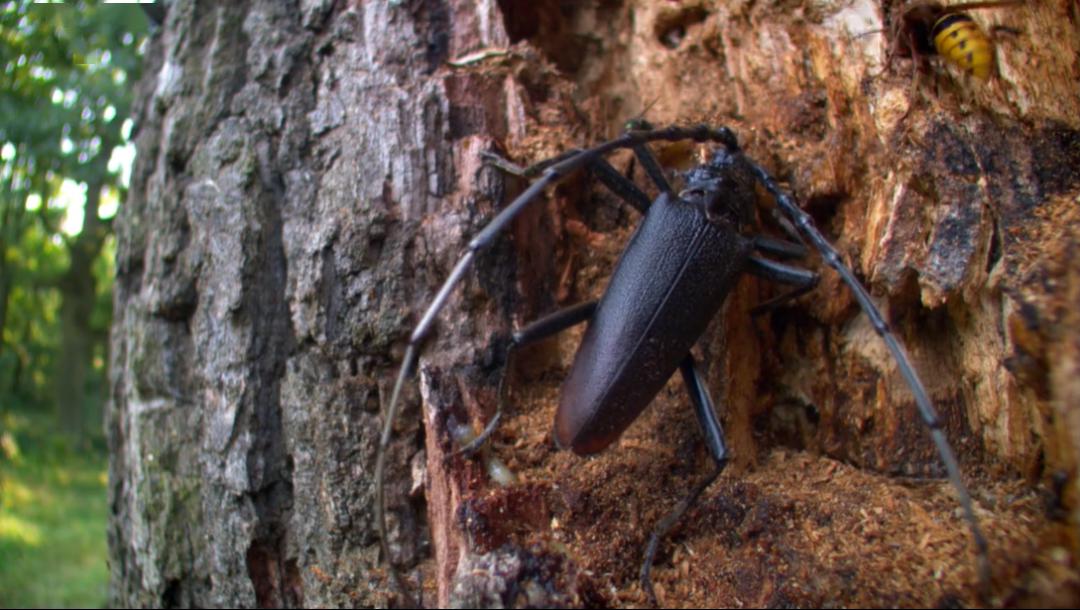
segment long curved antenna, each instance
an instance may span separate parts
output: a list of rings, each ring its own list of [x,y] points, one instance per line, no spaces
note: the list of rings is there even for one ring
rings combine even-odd
[[[991,572],[987,551],[987,543],[974,512],[971,496],[962,480],[957,460],[941,426],[941,420],[902,346],[897,340],[866,290],[841,259],[838,253],[817,229],[812,219],[776,182],[763,168],[750,160],[751,167],[763,185],[775,199],[778,205],[802,233],[818,250],[826,263],[838,273],[854,294],[862,309],[868,316],[874,329],[884,342],[892,355],[915,398],[919,413],[930,432],[931,437],[944,464],[950,481],[956,491],[975,543],[980,581],[984,596],[989,593]]]

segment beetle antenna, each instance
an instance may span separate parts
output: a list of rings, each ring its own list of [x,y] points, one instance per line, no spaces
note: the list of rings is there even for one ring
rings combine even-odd
[[[941,420],[904,349],[894,335],[868,293],[850,269],[843,262],[839,254],[817,229],[812,218],[787,194],[765,170],[754,162],[749,163],[763,185],[775,199],[779,207],[787,214],[802,233],[820,252],[825,262],[837,272],[848,286],[869,318],[874,329],[885,343],[913,394],[921,417],[930,431],[930,435],[945,466],[948,477],[956,492],[973,537],[977,556],[980,583],[984,596],[988,593],[991,573],[987,550],[987,542],[978,523],[970,494],[962,480],[958,462],[942,428]]]
[[[386,563],[391,580],[395,588],[403,593],[406,599],[406,605],[410,607],[420,607],[413,600],[411,595],[403,585],[399,574],[390,554],[385,512],[384,483],[385,463],[394,422],[400,405],[400,395],[405,379],[415,365],[417,357],[415,345],[409,344],[391,395],[390,405],[385,414],[385,418],[376,460],[375,479],[376,496],[375,501],[376,521],[378,526],[382,559]]]

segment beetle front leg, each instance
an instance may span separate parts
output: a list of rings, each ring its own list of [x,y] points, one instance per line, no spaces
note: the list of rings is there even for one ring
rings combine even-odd
[[[595,157],[587,166],[589,171],[614,194],[634,207],[639,213],[644,214],[651,203],[650,199],[638,186],[618,172],[607,160],[601,157]],[[573,155],[565,153],[549,159],[538,162],[526,168],[521,167],[514,163],[497,155],[489,153],[482,153],[485,162],[506,173],[523,178],[531,178],[541,171]],[[577,154],[582,152],[579,148],[570,153]]]
[[[721,474],[729,459],[722,426],[716,415],[714,406],[691,354],[687,354],[680,365],[680,371],[689,394],[709,453],[714,462],[714,467],[668,515],[658,522],[651,535],[645,551],[640,572],[640,582],[652,602],[656,606],[656,597],[650,578],[651,569],[660,541],[670,529],[687,511],[711,483]]]
[[[757,251],[774,255],[784,259],[793,258],[802,259],[807,257],[808,251],[806,247],[801,243],[790,242],[762,235],[758,235],[753,238],[754,249]]]

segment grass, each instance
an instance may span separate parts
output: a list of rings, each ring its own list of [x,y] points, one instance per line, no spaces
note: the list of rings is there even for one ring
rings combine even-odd
[[[8,412],[0,423],[0,607],[105,607],[108,577],[106,531],[107,511],[106,488],[107,458],[101,449],[75,450],[49,430],[54,426],[47,417]]]

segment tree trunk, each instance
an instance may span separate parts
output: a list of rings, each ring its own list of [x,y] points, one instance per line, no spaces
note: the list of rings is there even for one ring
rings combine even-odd
[[[446,89],[474,94],[442,72],[450,51],[506,44],[491,3],[372,2],[359,4],[309,2],[300,7],[269,1],[242,3],[173,3],[151,46],[138,112],[138,157],[128,200],[117,222],[118,249],[115,320],[111,356],[113,399],[110,406],[112,603],[122,605],[273,606],[277,605],[342,606],[375,604],[386,595],[385,573],[375,572],[378,545],[373,523],[371,474],[379,431],[381,398],[400,358],[399,347],[417,308],[467,234],[493,209],[490,200],[477,210],[471,174],[457,160],[473,162],[502,115],[454,115]],[[427,539],[423,495],[409,495],[408,464],[418,448],[419,424],[414,411],[394,444],[391,494],[399,561],[415,561]],[[465,224],[454,243],[435,243],[428,215]],[[501,91],[503,78],[487,81],[488,91]]]
[[[1075,7],[1068,1],[972,12],[973,19],[1017,30],[997,41],[998,77],[982,86],[933,58],[912,86],[907,58],[885,65],[885,17],[878,2],[447,2],[407,1],[173,5],[148,55],[132,192],[119,220],[110,430],[112,603],[130,605],[344,606],[392,603],[373,528],[373,469],[380,417],[409,333],[470,240],[523,185],[482,164],[480,153],[492,150],[525,164],[614,136],[626,120],[642,115],[654,124],[709,122],[734,126],[748,153],[786,183],[874,294],[927,385],[959,456],[990,544],[992,603],[1076,602],[1076,448],[1080,439],[1080,338],[1077,197],[1080,192]],[[582,330],[525,350],[504,368],[509,331],[551,310],[598,296],[637,216],[585,176],[575,176],[531,207],[476,263],[439,317],[437,337],[427,342],[391,447],[387,494],[393,561],[411,575],[414,565],[441,605],[641,604],[646,600],[636,581],[644,542],[655,523],[708,469],[681,382],[674,381],[613,448],[590,460],[555,450],[549,436],[559,385]],[[776,289],[753,279],[743,280],[696,348],[736,457],[662,545],[653,572],[661,602],[670,605],[894,605],[979,603],[970,536],[906,385],[848,291],[815,254],[804,263],[823,275],[816,293],[756,320],[747,313]],[[490,418],[505,371],[511,406],[485,458],[452,457],[450,428]],[[702,148],[674,143],[655,148],[669,166],[692,165]],[[507,488],[489,482],[483,463],[504,461],[520,480]],[[619,170],[643,178],[626,152],[610,157]]]

